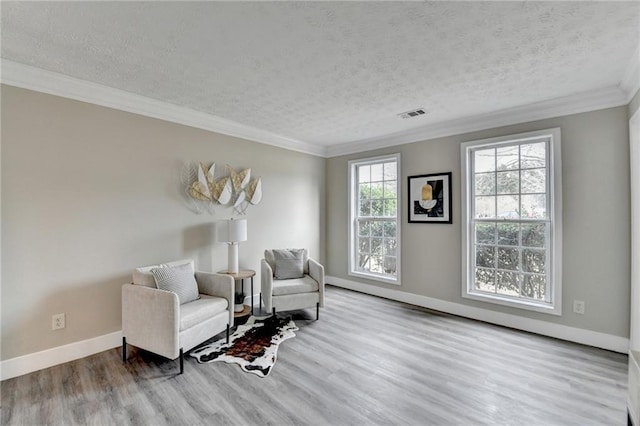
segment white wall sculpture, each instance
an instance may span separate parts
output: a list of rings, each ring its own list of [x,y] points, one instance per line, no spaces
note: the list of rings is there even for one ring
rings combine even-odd
[[[195,212],[199,214],[206,210],[213,215],[216,205],[232,205],[237,214],[246,214],[246,210],[249,204],[254,205],[258,204],[262,198],[262,190],[261,177],[251,179],[251,169],[236,170],[229,165],[225,166],[226,175],[216,176],[216,163],[208,165],[204,163],[191,162],[184,164],[181,175],[181,180],[186,192],[189,207]]]

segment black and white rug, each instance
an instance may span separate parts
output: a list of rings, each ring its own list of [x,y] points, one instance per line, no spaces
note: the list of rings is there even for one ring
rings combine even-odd
[[[227,363],[237,363],[244,371],[256,374],[261,377],[265,377],[269,375],[276,361],[278,347],[280,343],[290,338],[295,337],[295,333],[298,329],[294,322],[291,318],[280,318],[276,316],[272,316],[265,318],[252,317],[243,325],[238,326],[235,332],[231,335],[228,343],[223,339],[198,349],[191,352],[191,356],[195,357],[200,363],[207,363],[217,361],[223,361]]]

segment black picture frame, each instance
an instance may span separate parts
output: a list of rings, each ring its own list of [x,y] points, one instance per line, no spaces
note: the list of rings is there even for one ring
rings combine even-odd
[[[408,223],[433,223],[452,224],[452,172],[446,172],[444,173],[437,173],[408,176]]]

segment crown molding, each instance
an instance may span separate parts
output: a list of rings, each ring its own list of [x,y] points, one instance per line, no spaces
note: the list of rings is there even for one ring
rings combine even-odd
[[[640,44],[639,44],[631,57],[626,69],[625,73],[619,85],[621,89],[627,94],[627,103],[630,102],[633,97],[638,91],[640,88]]]
[[[616,86],[489,113],[437,123],[398,133],[324,147],[286,137],[215,116],[117,89],[3,59],[0,77],[0,83],[90,103],[214,132],[321,157],[334,157],[470,132],[624,105],[628,104],[640,86],[640,54],[634,55],[620,84]]]
[[[201,112],[160,101],[103,85],[75,78],[8,60],[2,59],[0,80],[3,84],[36,91],[120,110],[231,136],[317,156],[326,156],[326,148],[286,137]]]
[[[513,108],[428,125],[404,132],[331,146],[327,149],[327,156],[331,157],[373,150],[381,148],[428,140],[440,137],[444,137],[521,123],[602,109],[628,104],[627,95],[620,87],[616,86],[593,91],[586,92]]]

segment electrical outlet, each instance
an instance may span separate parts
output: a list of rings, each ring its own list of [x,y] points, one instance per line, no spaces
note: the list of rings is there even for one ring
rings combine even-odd
[[[573,312],[577,314],[584,314],[585,312],[585,303],[584,301],[574,300],[573,305]]]
[[[61,314],[56,314],[52,316],[52,330],[56,330],[65,328],[65,314],[63,313],[59,313]]]

